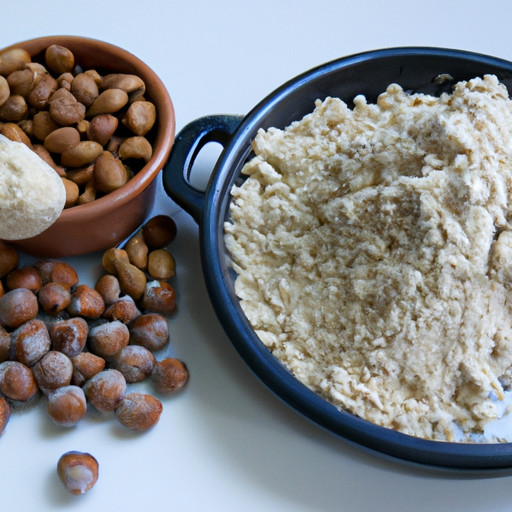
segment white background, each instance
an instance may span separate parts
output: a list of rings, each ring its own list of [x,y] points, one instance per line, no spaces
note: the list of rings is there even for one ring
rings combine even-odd
[[[129,433],[110,418],[91,414],[74,430],[54,427],[46,417],[43,404],[24,412],[15,412],[0,442],[0,512],[14,511],[87,510],[130,512],[144,510],[207,511],[319,511],[508,511],[512,510],[512,477],[475,478],[457,474],[448,475],[391,461],[367,452],[321,430],[284,405],[253,376],[235,352],[213,313],[204,287],[200,268],[197,229],[193,221],[161,193],[154,211],[172,214],[178,223],[179,234],[174,249],[178,267],[179,314],[170,322],[172,340],[169,352],[188,364],[192,376],[188,387],[181,395],[164,399],[164,412],[157,427],[143,435]],[[431,0],[424,2],[390,0],[240,1],[110,0],[73,2],[53,0],[0,0],[0,47],[33,37],[54,34],[74,34],[102,39],[130,50],[158,72],[169,90],[175,106],[178,129],[199,116],[217,113],[244,114],[281,83],[314,66],[348,54],[381,47],[416,45],[439,46],[479,51],[512,60],[512,3],[507,1]],[[76,498],[65,491],[56,477],[55,467],[60,454],[72,449],[90,451],[100,462],[100,478],[94,490]],[[71,260],[80,270],[82,281],[94,281],[99,272],[99,254]]]

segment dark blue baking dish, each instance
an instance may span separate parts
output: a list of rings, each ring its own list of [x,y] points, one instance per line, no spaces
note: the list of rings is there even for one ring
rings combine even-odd
[[[169,196],[194,218],[199,226],[203,273],[213,307],[228,336],[243,359],[264,384],[291,407],[328,431],[365,447],[398,459],[432,467],[470,471],[507,470],[512,468],[512,443],[473,444],[431,441],[406,435],[371,423],[331,405],[300,383],[270,352],[255,335],[240,306],[234,291],[234,274],[230,266],[223,235],[223,224],[228,214],[231,187],[242,180],[241,169],[250,156],[251,142],[259,129],[274,126],[283,128],[313,110],[315,100],[331,96],[339,97],[350,105],[355,95],[364,94],[372,103],[390,83],[399,83],[405,90],[438,94],[450,88],[453,82],[493,73],[506,84],[512,84],[512,63],[495,57],[458,50],[420,47],[407,47],[372,51],[346,57],[324,64],[294,78],[269,95],[245,116],[215,115],[202,117],[185,126],[177,136],[167,164],[163,171],[164,187]],[[198,153],[205,144],[212,141],[221,143],[223,150],[216,164],[205,192],[194,189],[189,180],[190,170]],[[448,73],[453,80],[440,81],[435,78]]]

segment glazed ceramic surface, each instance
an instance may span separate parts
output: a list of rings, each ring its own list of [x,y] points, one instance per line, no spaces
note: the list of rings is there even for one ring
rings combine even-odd
[[[69,48],[75,56],[75,62],[85,69],[94,69],[114,72],[134,74],[143,79],[146,85],[146,98],[155,104],[157,111],[157,125],[154,138],[152,158],[125,186],[88,204],[77,206],[64,210],[57,221],[41,234],[29,239],[18,241],[15,245],[25,252],[42,257],[59,257],[79,255],[105,249],[114,245],[128,236],[143,221],[153,205],[155,193],[155,179],[169,155],[175,132],[175,120],[173,103],[164,84],[151,68],[131,53],[115,45],[98,40],[83,37],[62,35],[42,37],[13,44],[9,47],[17,47],[25,49],[35,60],[43,54],[46,48],[52,44],[58,44]]]

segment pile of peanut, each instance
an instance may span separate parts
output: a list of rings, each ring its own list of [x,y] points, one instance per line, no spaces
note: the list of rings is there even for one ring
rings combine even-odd
[[[168,318],[176,310],[176,295],[170,281],[175,276],[175,261],[168,249],[176,234],[176,226],[170,217],[160,215],[150,219],[122,248],[112,248],[105,252],[102,260],[105,271],[94,287],[81,283],[74,268],[66,262],[50,259],[39,260],[29,265],[19,266],[19,254],[10,244],[0,241],[0,435],[4,430],[10,416],[11,406],[30,403],[37,397],[45,397],[49,416],[56,424],[67,427],[76,425],[85,415],[89,404],[99,411],[113,414],[122,425],[137,431],[146,430],[156,424],[162,412],[162,402],[150,393],[128,392],[128,384],[149,379],[156,393],[164,395],[182,389],[188,381],[189,374],[186,365],[177,358],[156,359],[155,353],[165,348],[169,341]]]
[[[150,160],[153,152],[151,134],[157,118],[156,106],[144,97],[146,86],[141,77],[131,74],[100,72],[94,69],[82,69],[69,49],[59,45],[50,45],[39,61],[33,61],[31,55],[21,48],[13,48],[0,54],[0,133],[12,140],[24,143],[55,169],[62,178],[66,189],[66,208],[87,203],[121,187]]]

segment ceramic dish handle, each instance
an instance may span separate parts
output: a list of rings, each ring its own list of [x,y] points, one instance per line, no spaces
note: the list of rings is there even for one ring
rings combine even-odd
[[[212,115],[199,118],[191,122],[182,129],[176,137],[168,160],[163,170],[163,182],[165,190],[169,196],[199,223],[204,207],[205,193],[194,188],[190,182],[190,173],[196,157],[201,149],[209,142],[217,142],[225,147],[238,127],[243,117],[235,115]]]

